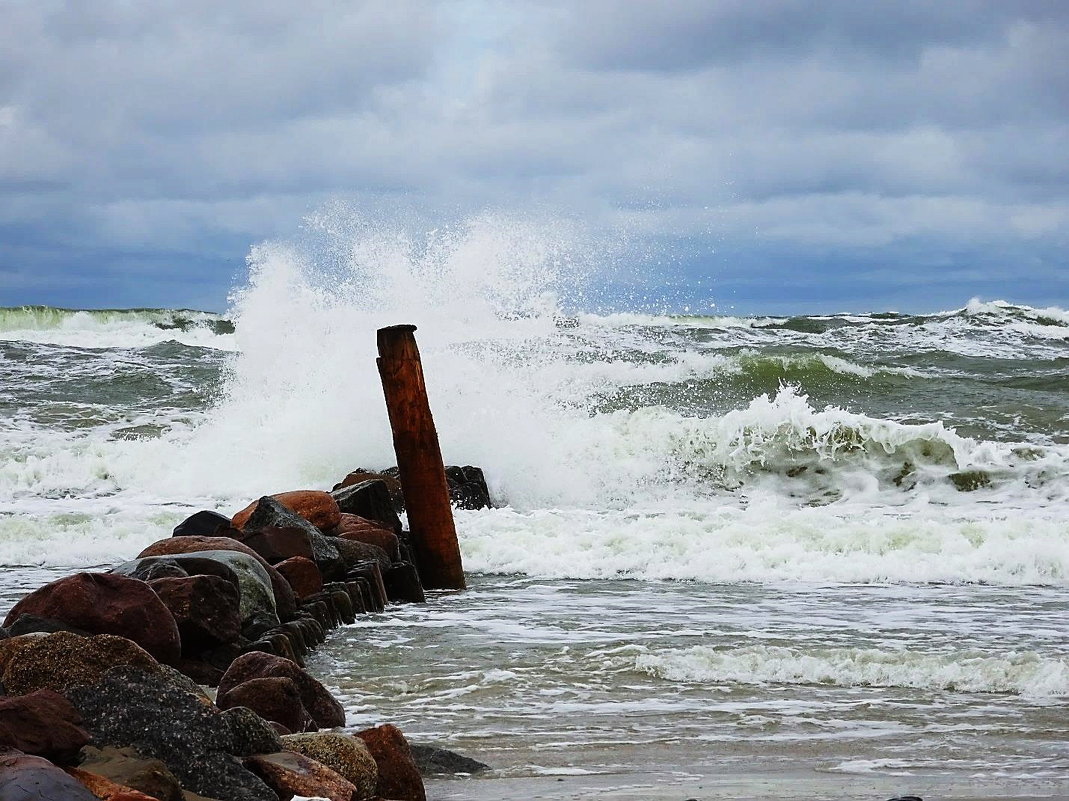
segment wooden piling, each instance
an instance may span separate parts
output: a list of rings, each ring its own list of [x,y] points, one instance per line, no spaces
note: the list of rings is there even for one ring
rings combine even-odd
[[[377,333],[378,365],[392,431],[400,482],[405,500],[413,549],[423,586],[428,589],[462,589],[466,586],[441,452],[428,401],[420,358],[414,335],[414,325],[398,325],[380,329]]]

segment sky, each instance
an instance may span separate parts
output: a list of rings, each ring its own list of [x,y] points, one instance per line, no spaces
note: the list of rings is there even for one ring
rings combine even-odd
[[[0,306],[43,304],[70,307],[188,307],[224,311],[229,292],[245,280],[247,255],[256,243],[299,236],[308,217],[341,204],[357,215],[395,216],[427,226],[489,212],[577,221],[598,240],[623,243],[600,275],[603,302],[623,308],[638,302],[760,313],[951,309],[975,297],[1069,307],[1069,2],[1052,0],[503,0],[499,2],[455,0],[159,0],[150,4],[125,0],[0,0]]]

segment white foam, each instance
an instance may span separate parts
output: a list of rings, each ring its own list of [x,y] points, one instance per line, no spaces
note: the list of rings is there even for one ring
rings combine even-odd
[[[1045,656],[1030,652],[993,655],[975,651],[951,651],[939,654],[856,648],[831,648],[807,650],[774,646],[752,646],[727,650],[708,645],[639,655],[636,659],[636,668],[669,680],[689,683],[738,684],[824,684],[846,687],[895,687],[975,693],[1002,693],[1040,698],[1069,696],[1069,659]]]

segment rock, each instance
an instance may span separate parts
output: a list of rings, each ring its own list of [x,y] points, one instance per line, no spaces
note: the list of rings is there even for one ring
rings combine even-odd
[[[358,732],[356,736],[363,741],[378,767],[378,780],[375,791],[378,796],[399,801],[426,801],[426,792],[420,771],[414,759],[408,742],[400,730],[392,725],[387,724]]]
[[[201,555],[204,551],[227,550],[247,554],[259,561],[269,575],[274,595],[276,611],[281,620],[291,620],[296,614],[296,603],[291,589],[288,584],[266,560],[250,548],[231,538],[225,537],[210,537],[176,536],[171,538],[157,541],[141,552],[138,557],[190,554]]]
[[[391,602],[401,602],[422,603],[426,600],[424,591],[415,566],[407,562],[402,562],[390,566],[381,573],[388,597]]]
[[[24,754],[16,750],[0,751],[0,801],[97,801],[96,797],[75,779],[47,760],[40,757]]]
[[[219,687],[220,694],[249,679],[271,677],[284,677],[292,679],[299,689],[303,704],[317,724],[324,729],[345,725],[344,709],[322,684],[293,662],[274,655],[258,651],[244,654],[234,661],[224,675]]]
[[[188,517],[174,528],[172,536],[215,536],[231,528],[231,520],[223,515],[213,511],[200,511]]]
[[[338,538],[330,538],[343,559],[348,569],[358,564],[369,561],[374,561],[379,564],[381,570],[387,570],[393,563],[390,557],[383,549],[376,545]]]
[[[322,576],[315,562],[310,559],[299,556],[295,556],[278,563],[275,566],[279,573],[285,578],[292,588],[295,596],[298,600],[302,600],[321,591],[323,586]]]
[[[0,664],[3,685],[10,694],[24,694],[43,689],[65,692],[73,687],[94,684],[100,681],[108,670],[118,665],[136,666],[148,672],[160,672],[160,666],[148,652],[129,639],[107,634],[82,637],[65,631],[46,635],[31,635],[0,642]]]
[[[367,610],[381,612],[389,600],[383,579],[381,567],[378,562],[370,561],[357,563],[351,566],[347,576],[347,582],[362,579],[366,581],[372,598],[372,609]]]
[[[180,632],[183,654],[189,656],[209,648],[236,640],[240,633],[243,616],[240,608],[241,590],[231,582],[214,575],[192,575],[182,578],[164,578],[152,580],[149,585],[171,612],[174,617]]]
[[[411,753],[422,775],[426,776],[444,774],[473,774],[491,769],[486,764],[443,748],[427,745],[410,744]]]
[[[204,685],[210,687],[216,687],[223,674],[224,670],[202,659],[187,658],[183,657],[175,666],[179,673],[199,685]]]
[[[181,650],[178,628],[169,610],[145,582],[115,574],[83,572],[59,579],[31,593],[18,602],[8,615],[3,625],[8,626],[24,612],[60,620],[94,634],[112,634],[135,641],[160,662],[172,663],[178,660]]]
[[[325,537],[318,528],[273,498],[265,496],[257,502],[252,513],[244,523],[243,530],[247,536],[267,528],[286,528],[302,530],[307,533],[312,549],[312,557],[323,574],[325,578],[332,579],[344,575],[344,564],[334,545]],[[334,527],[340,514],[334,518],[335,522],[330,528]],[[329,494],[323,493],[329,498]]]
[[[250,756],[244,760],[245,765],[257,774],[283,798],[291,798],[295,795],[330,799],[328,801],[350,801],[367,797],[356,794],[355,786],[329,767],[295,752],[283,752]]]
[[[103,748],[89,747],[83,749],[80,771],[90,773],[142,792],[161,801],[182,801],[182,788],[178,779],[161,760],[144,757],[132,748],[107,746]]]
[[[391,530],[380,524],[359,516],[351,514],[342,514],[342,519],[338,526],[330,532],[331,536],[352,541],[375,545],[383,549],[392,561],[400,561],[399,541],[397,535]]]
[[[483,472],[480,468],[471,466],[446,466],[445,472],[451,500],[458,509],[473,510],[493,507],[491,501]]]
[[[394,482],[397,496],[401,501],[401,510],[403,505],[399,481],[393,478],[381,477],[377,474],[360,472],[350,474],[330,492],[343,514],[348,513],[377,522],[395,533],[401,532],[401,523],[389,483]]]
[[[276,494],[268,497],[283,507],[299,516],[315,527],[322,531],[332,528],[337,525],[340,513],[337,503],[329,493],[315,490],[302,490]],[[248,522],[253,516],[257,507],[264,499],[261,498],[233,516],[232,524],[236,529],[249,530]],[[263,523],[259,521],[253,526],[253,530],[263,527]]]
[[[234,801],[277,801],[272,791],[255,776],[236,763],[228,751],[232,746],[232,735],[220,712],[191,694],[177,689],[163,679],[133,668],[122,667],[109,670],[100,684],[74,688],[67,693],[69,699],[82,714],[84,725],[97,745],[131,746],[141,754],[162,760],[179,779],[184,787],[202,795]]]
[[[267,721],[248,707],[234,706],[223,711],[222,717],[232,738],[229,753],[241,757],[259,753],[272,753],[283,750],[283,746],[276,732]]]
[[[79,726],[81,718],[78,712],[65,697],[54,691],[45,689],[17,697],[0,697],[0,747],[13,748],[28,754],[43,757],[59,764],[74,762],[79,751],[89,740],[89,734]]]
[[[235,577],[239,587],[239,607],[242,626],[254,619],[265,619],[273,621],[274,626],[278,623],[273,587],[270,576],[258,556],[240,551],[223,549],[191,552],[188,556],[195,556],[199,561],[209,560],[225,566]],[[127,570],[131,562],[119,566],[116,570]],[[172,538],[163,542],[173,542],[181,538]],[[139,557],[138,563],[144,557]],[[214,538],[218,541],[223,538]]]
[[[62,621],[27,613],[21,613],[6,630],[9,637],[15,637],[33,633],[51,633],[64,631],[84,636],[88,636],[89,632],[70,625]]]
[[[66,772],[92,793],[94,797],[103,801],[164,801],[154,796],[151,796],[102,776],[79,768],[67,768]],[[180,794],[177,801],[182,801]]]
[[[218,693],[216,703],[220,709],[225,710],[235,707],[247,707],[266,720],[278,722],[291,731],[316,730],[316,724],[302,702],[300,691],[295,681],[289,677],[275,676],[249,679]]]
[[[390,506],[394,513],[393,517],[405,510],[404,498],[397,468],[391,468],[381,472],[358,469],[350,473],[340,482],[334,486],[331,493],[339,503],[341,509],[342,503],[338,496],[346,489],[374,481],[380,481],[387,492]],[[376,514],[370,514],[355,508],[346,508],[340,510],[379,520],[390,526],[393,520],[383,519]],[[347,495],[342,495],[346,500],[346,505],[351,507],[358,503]],[[381,496],[379,488],[371,491]]]
[[[292,557],[299,556],[312,560],[314,555],[310,537],[306,531],[300,528],[288,527],[267,527],[249,534],[242,535],[241,541],[273,565]]]
[[[327,766],[342,776],[356,788],[355,798],[369,798],[377,794],[390,798],[404,799],[404,796],[387,796],[380,792],[376,793],[379,773],[376,761],[363,741],[351,735],[335,733],[290,734],[281,738],[286,750],[298,753]]]

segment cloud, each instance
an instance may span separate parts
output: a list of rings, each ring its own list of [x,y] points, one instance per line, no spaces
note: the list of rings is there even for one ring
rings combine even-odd
[[[681,255],[649,268],[669,285],[744,287],[747,276],[792,264],[832,265],[800,275],[818,293],[822,275],[850,280],[845,264],[903,260],[959,265],[962,298],[976,294],[967,278],[994,258],[1034,266],[1033,294],[1069,303],[1069,278],[1057,278],[1069,189],[1069,5],[1051,0],[928,2],[669,0],[663,2],[530,0],[514,3],[341,0],[129,3],[0,2],[6,24],[0,32],[0,223],[20,245],[0,252],[0,303],[45,301],[64,264],[137,264],[137,281],[181,292],[181,276],[196,273],[200,298],[207,282],[221,301],[250,244],[294,231],[301,218],[336,197],[370,208],[446,209],[450,215],[487,208],[547,208],[632,237],[636,254],[677,246]],[[918,303],[926,302],[924,270],[905,272]],[[35,263],[49,265],[37,287],[26,284]],[[877,282],[866,281],[863,288],[877,302]]]

